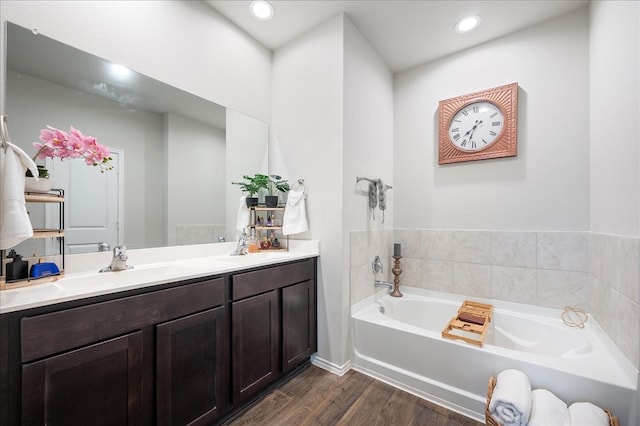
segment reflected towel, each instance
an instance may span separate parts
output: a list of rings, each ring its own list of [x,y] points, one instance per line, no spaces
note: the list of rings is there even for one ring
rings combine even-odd
[[[531,413],[529,421],[529,426],[570,426],[571,424],[569,412],[566,403],[549,391],[545,389],[537,389],[531,392],[532,398],[532,404]]]
[[[585,402],[577,402],[572,404],[568,407],[571,424],[573,426],[610,426],[610,420],[608,414],[601,408],[591,403]]]
[[[236,227],[239,232],[245,232],[246,228],[249,224],[250,216],[250,212],[247,207],[246,200],[246,195],[240,196],[237,218],[237,223]]]
[[[8,142],[6,151],[0,148],[0,188],[2,205],[0,212],[0,249],[8,249],[31,237],[33,232],[26,206],[24,194],[25,186],[25,173],[28,168],[34,176],[38,176],[37,166],[25,152],[14,144]]]
[[[308,231],[308,225],[306,215],[306,194],[304,188],[300,190],[290,190],[288,194],[287,201],[283,218],[283,222],[282,231],[284,235],[290,235]]]
[[[511,369],[501,371],[497,376],[496,382],[489,405],[489,410],[492,417],[501,425],[506,426],[510,426],[514,425],[523,426],[528,424],[532,407],[531,388],[530,380],[526,374],[518,370]]]

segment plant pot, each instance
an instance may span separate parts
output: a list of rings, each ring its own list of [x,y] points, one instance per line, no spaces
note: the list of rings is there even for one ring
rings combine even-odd
[[[53,179],[46,178],[40,178],[37,182],[35,177],[25,177],[25,192],[48,193],[52,189],[53,185]]]
[[[256,197],[247,197],[246,200],[246,204],[248,208],[257,206],[258,204],[258,198]]]
[[[266,207],[270,207],[272,208],[277,207],[278,201],[278,196],[268,195],[266,196],[265,197],[265,203]]]

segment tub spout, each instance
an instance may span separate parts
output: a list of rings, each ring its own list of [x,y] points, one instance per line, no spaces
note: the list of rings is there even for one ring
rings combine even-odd
[[[388,288],[390,293],[392,292],[394,288],[394,284],[393,283],[377,280],[374,281],[374,286],[377,287],[383,287]]]

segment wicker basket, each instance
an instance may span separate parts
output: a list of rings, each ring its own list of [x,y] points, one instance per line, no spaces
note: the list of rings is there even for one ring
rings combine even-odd
[[[494,388],[496,384],[496,378],[492,376],[489,380],[487,394],[487,399],[485,409],[485,424],[491,426],[500,426],[490,414],[489,407]],[[613,415],[609,410],[604,410],[609,418],[609,422],[610,426],[620,426],[619,419]]]

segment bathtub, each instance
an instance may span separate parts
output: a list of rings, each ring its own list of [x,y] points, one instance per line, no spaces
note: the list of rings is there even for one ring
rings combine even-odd
[[[384,290],[352,306],[352,334],[354,346],[353,368],[357,370],[476,420],[483,421],[489,377],[507,368],[518,368],[530,377],[533,388],[548,388],[568,404],[578,401],[591,401],[611,410],[625,424],[636,424],[636,405],[638,401],[638,372],[603,332],[593,318],[589,318],[583,329],[567,327],[560,318],[561,311],[527,305],[460,296],[407,287],[401,287],[404,297],[394,298],[386,295]],[[482,348],[460,341],[442,338],[441,333],[465,299],[494,304],[494,314]]]

